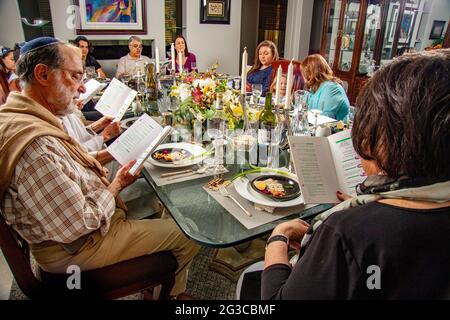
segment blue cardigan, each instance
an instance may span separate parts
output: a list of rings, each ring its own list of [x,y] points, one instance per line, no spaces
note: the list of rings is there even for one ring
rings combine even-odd
[[[262,96],[265,96],[266,93],[269,89],[272,71],[272,67],[271,66],[267,68],[262,70],[258,70],[248,75],[248,83],[253,84],[262,84]]]
[[[322,111],[322,115],[333,118],[337,120],[346,120],[348,114],[350,103],[344,89],[340,84],[330,81],[325,81],[320,85],[319,89],[315,92],[310,94],[308,101],[308,105],[309,109],[318,109]]]

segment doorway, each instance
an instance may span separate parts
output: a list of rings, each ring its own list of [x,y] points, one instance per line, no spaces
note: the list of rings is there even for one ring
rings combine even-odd
[[[255,58],[255,51],[258,44],[259,43],[264,40],[271,40],[276,44],[281,58],[284,56],[284,50],[286,30],[287,10],[288,0],[244,0],[242,3],[241,13],[242,11],[241,22],[241,53],[245,47],[247,47],[248,57],[248,63],[252,65]]]

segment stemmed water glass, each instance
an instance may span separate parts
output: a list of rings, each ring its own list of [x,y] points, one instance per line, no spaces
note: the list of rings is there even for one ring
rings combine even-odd
[[[258,106],[260,98],[262,94],[262,84],[252,84],[252,93],[253,103]]]
[[[311,135],[308,119],[308,101],[309,93],[304,90],[297,90],[294,94],[294,113],[292,123],[292,132],[294,136]]]

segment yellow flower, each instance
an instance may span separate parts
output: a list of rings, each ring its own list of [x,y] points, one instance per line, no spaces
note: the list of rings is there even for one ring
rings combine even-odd
[[[243,114],[243,109],[241,105],[232,105],[231,107],[232,113],[233,111],[234,116],[239,117],[241,117]]]

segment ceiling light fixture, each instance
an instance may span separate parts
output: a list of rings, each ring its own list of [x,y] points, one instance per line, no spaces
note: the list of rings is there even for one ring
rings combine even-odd
[[[34,18],[33,23],[30,23],[27,18],[23,18],[23,16],[21,19],[24,24],[31,27],[41,27],[49,23],[50,21],[42,19],[42,18],[35,19]]]

